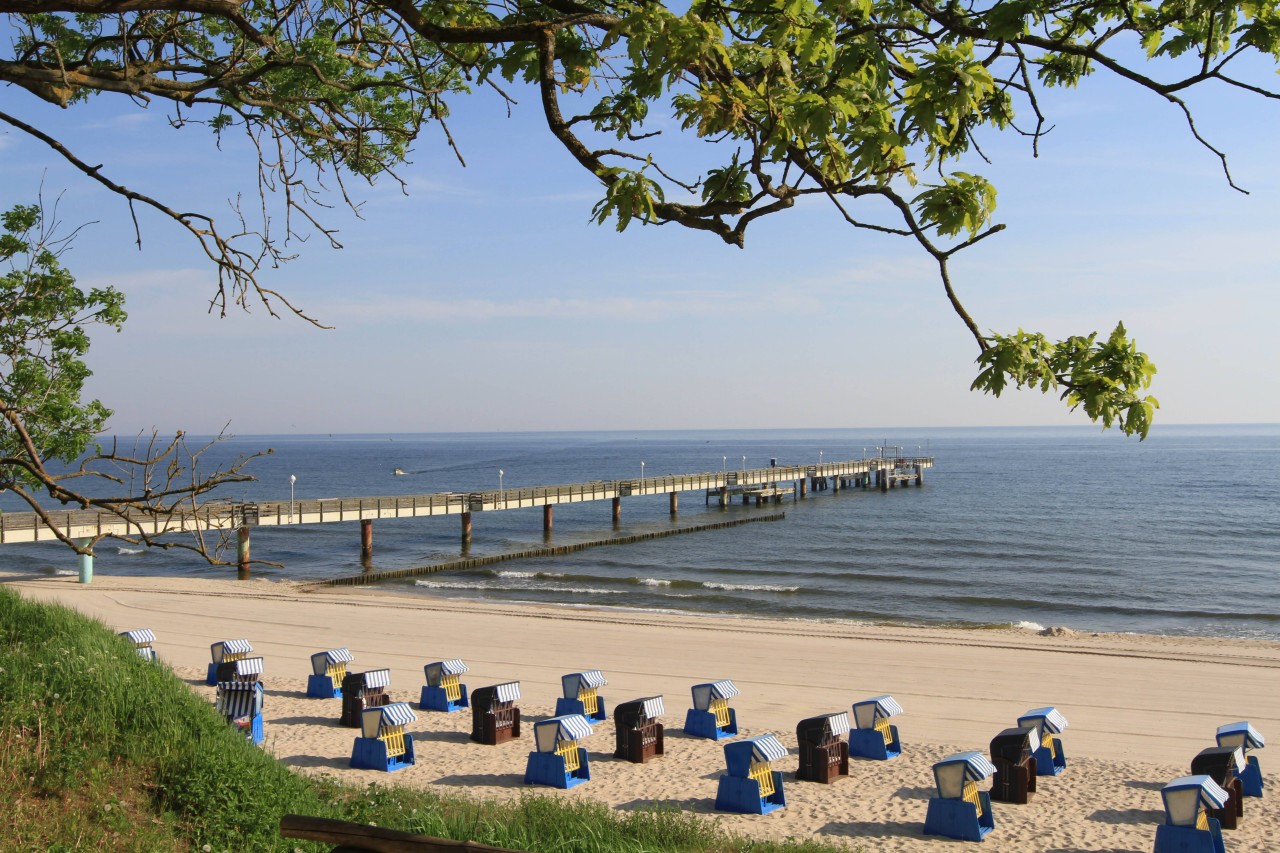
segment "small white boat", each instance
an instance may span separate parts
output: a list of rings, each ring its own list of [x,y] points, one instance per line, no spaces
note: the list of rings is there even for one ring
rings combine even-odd
[[[398,467],[393,470],[393,476],[403,476],[408,473]]]

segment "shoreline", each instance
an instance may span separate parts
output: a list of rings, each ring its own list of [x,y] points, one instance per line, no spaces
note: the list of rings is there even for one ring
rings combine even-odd
[[[1264,735],[1280,730],[1274,687],[1280,680],[1280,643],[1130,634],[1038,634],[1022,630],[855,626],[781,619],[695,616],[466,601],[390,593],[380,588],[334,588],[310,593],[291,581],[100,576],[83,586],[75,578],[15,579],[0,577],[24,597],[67,604],[120,630],[150,627],[161,659],[212,703],[213,689],[202,684],[212,641],[245,637],[265,659],[267,749],[292,768],[357,784],[410,785],[482,797],[587,797],[624,811],[654,804],[693,810],[742,835],[775,838],[814,836],[878,851],[931,853],[953,849],[953,842],[922,836],[924,812],[933,790],[932,763],[955,750],[987,750],[990,739],[1030,708],[1054,704],[1071,723],[1062,737],[1069,765],[1061,777],[1040,779],[1040,792],[1029,806],[996,805],[997,826],[983,848],[1020,853],[1043,851],[1147,851],[1163,814],[1158,788],[1182,774],[1221,724],[1247,718]],[[599,723],[588,740],[593,780],[568,791],[522,785],[533,721],[551,714],[562,674],[599,668],[609,681],[600,691],[609,708],[638,697],[664,695],[667,755],[641,766],[613,759],[613,721]],[[354,730],[336,725],[341,701],[305,698],[310,653],[342,646],[353,651],[352,671],[389,667],[392,700],[412,703],[418,764],[393,774],[349,769]],[[774,767],[784,773],[788,806],[768,816],[715,813],[716,782],[725,769],[722,745],[682,734],[690,685],[720,679],[732,679],[742,693],[731,702],[745,737],[773,731],[790,753]],[[852,702],[888,693],[906,709],[895,721],[904,742],[903,756],[890,762],[851,760],[849,777],[829,786],[796,781],[796,723],[812,715],[848,711]],[[423,663],[452,658],[465,660],[469,689],[518,679],[526,730],[520,740],[494,747],[469,743],[470,714],[417,711]],[[1280,832],[1280,808],[1273,797],[1248,801],[1240,829],[1228,834],[1230,849],[1265,849]],[[1265,749],[1259,754],[1268,786],[1280,785]]]

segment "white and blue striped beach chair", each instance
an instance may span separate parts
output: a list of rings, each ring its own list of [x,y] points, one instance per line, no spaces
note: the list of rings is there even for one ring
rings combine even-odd
[[[1153,853],[1226,853],[1219,822],[1208,815],[1208,810],[1224,808],[1229,794],[1207,775],[1193,775],[1178,778],[1165,785],[1161,791],[1166,813],[1166,822],[1157,827]]]
[[[890,723],[891,718],[903,713],[903,707],[889,694],[854,703],[852,707],[855,727],[850,731],[849,750],[851,756],[880,760],[887,760],[898,756],[902,750],[898,728]]]
[[[559,715],[537,722],[534,726],[534,750],[529,754],[524,780],[527,785],[544,785],[565,789],[581,784],[590,779],[588,751],[578,743],[593,733],[592,727],[582,714]]]
[[[521,696],[519,681],[513,681],[476,689],[471,695],[472,723],[471,740],[478,743],[495,745],[520,737],[521,720],[519,707],[514,704]]]
[[[253,650],[251,643],[246,639],[224,640],[211,644],[211,662],[208,667],[206,679],[206,684],[213,686],[218,682],[218,667],[225,662],[241,659],[249,656]]]
[[[264,739],[263,719],[264,687],[260,681],[227,681],[218,683],[215,699],[215,706],[218,712],[231,724],[237,727],[244,735],[256,745],[260,745]]]
[[[1248,721],[1241,721],[1220,726],[1217,730],[1216,738],[1219,747],[1239,747],[1242,751],[1246,765],[1239,775],[1244,796],[1255,797],[1262,797],[1264,785],[1259,762],[1257,756],[1248,754],[1253,750],[1265,747],[1265,738]]]
[[[787,756],[787,751],[772,732],[723,746],[728,772],[719,778],[715,808],[719,811],[749,814],[766,814],[784,807],[786,803],[782,774],[772,768],[772,763]]]
[[[460,676],[470,670],[461,659],[451,659],[425,664],[424,671],[426,683],[421,692],[420,699],[420,707],[424,710],[451,712],[469,707],[468,687],[460,681]]]
[[[355,728],[361,726],[362,714],[365,709],[380,707],[390,704],[390,698],[386,691],[391,682],[391,670],[385,668],[356,673],[348,673],[344,678],[342,684],[342,708],[339,725]]]
[[[649,759],[664,754],[664,725],[659,721],[664,712],[663,696],[654,696],[622,703],[616,706],[614,715],[615,733],[615,748],[614,757],[636,763],[646,763]]]
[[[417,717],[408,703],[402,702],[364,709],[361,715],[361,735],[355,738],[350,766],[359,769],[369,769],[389,772],[413,765],[415,761],[412,735],[405,732],[405,726],[415,721]]]
[[[152,645],[155,641],[155,635],[151,629],[142,628],[120,632],[119,636],[124,637],[134,646],[136,653],[140,658],[152,662],[157,662],[156,652]]]
[[[981,841],[994,827],[994,817],[989,792],[979,789],[978,785],[992,776],[997,770],[982,752],[971,751],[950,755],[932,766],[939,795],[929,800],[924,831],[925,835],[936,835],[969,841]]]
[[[731,680],[722,680],[695,685],[691,688],[693,707],[686,713],[685,732],[692,736],[718,740],[734,736],[738,733],[738,727],[735,710],[729,706],[728,700],[741,694]]]
[[[598,688],[606,685],[607,681],[599,670],[590,670],[562,675],[562,687],[563,695],[557,701],[555,712],[556,716],[579,714],[594,722],[604,722],[607,718],[605,702],[598,692]]]
[[[314,698],[340,698],[342,694],[342,683],[347,673],[347,664],[355,659],[348,648],[344,647],[311,654],[312,674],[308,677],[307,696]]]
[[[1040,742],[1034,754],[1037,776],[1055,776],[1062,773],[1067,763],[1061,738],[1054,736],[1061,734],[1068,726],[1067,719],[1055,707],[1050,706],[1030,710],[1017,719],[1017,728],[1034,726],[1039,734]]]

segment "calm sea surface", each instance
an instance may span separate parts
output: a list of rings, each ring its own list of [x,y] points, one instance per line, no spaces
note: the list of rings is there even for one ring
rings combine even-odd
[[[686,473],[768,465],[795,465],[859,458],[885,442],[937,459],[922,489],[823,491],[779,507],[706,507],[701,492],[681,492],[679,517],[670,518],[666,496],[623,498],[621,527],[612,527],[608,501],[556,506],[553,546],[785,511],[786,521],[741,526],[395,582],[399,590],[449,597],[811,619],[984,626],[1029,623],[1091,631],[1122,631],[1280,639],[1280,426],[1161,427],[1144,443],[1088,428],[908,430],[885,433],[849,430],[266,437],[238,437],[217,448],[224,457],[270,446],[276,453],[252,466],[260,481],[231,487],[226,498],[288,501],[290,473],[299,499],[497,489],[519,487],[639,477]],[[285,564],[259,575],[303,579],[360,574],[358,525],[353,522],[253,532],[253,557]],[[399,569],[455,559],[461,555],[459,519],[452,517],[375,521],[373,571]],[[107,540],[98,547],[96,574],[235,576],[175,552],[144,551]],[[472,557],[544,545],[541,510],[473,514]],[[0,566],[35,573],[74,572],[75,558],[56,545],[0,546]],[[3,508],[18,509],[6,494]]]

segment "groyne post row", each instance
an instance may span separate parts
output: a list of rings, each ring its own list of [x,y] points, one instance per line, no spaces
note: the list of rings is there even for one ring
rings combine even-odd
[[[90,541],[106,535],[158,535],[207,531],[236,532],[238,561],[242,574],[249,570],[252,528],[360,521],[361,556],[368,560],[373,550],[373,520],[443,515],[459,515],[463,544],[471,542],[473,513],[542,507],[544,534],[551,534],[555,504],[610,500],[613,525],[620,525],[622,498],[667,494],[671,515],[677,512],[679,493],[699,490],[725,507],[737,496],[745,503],[779,502],[787,495],[803,500],[810,491],[875,486],[883,491],[900,486],[923,484],[924,470],[935,465],[932,456],[903,456],[894,448],[880,448],[876,457],[799,466],[771,466],[760,468],[659,476],[547,486],[503,488],[477,492],[251,502],[213,501],[161,515],[149,515],[82,510],[49,513],[49,519],[68,537]],[[4,513],[0,515],[0,544],[57,540],[52,528],[36,513]],[[80,571],[86,583],[92,576],[92,559]]]
[[[729,528],[751,523],[780,521],[785,519],[785,513],[779,512],[767,515],[758,515],[725,521],[702,524],[589,541],[560,546],[550,546],[481,557],[467,558],[405,569],[376,572],[367,572],[357,575],[319,581],[306,585],[307,588],[372,584],[387,580],[402,579],[444,571],[470,569],[511,561],[567,555],[596,547],[628,544],[690,533]]]

